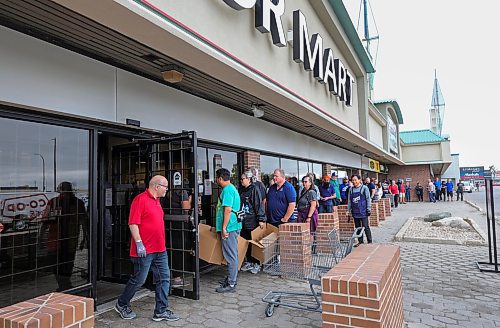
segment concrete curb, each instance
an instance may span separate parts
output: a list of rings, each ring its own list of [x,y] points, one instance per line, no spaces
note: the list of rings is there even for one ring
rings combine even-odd
[[[483,209],[477,205],[467,200],[465,200],[465,204],[466,202],[467,204],[481,212],[483,212]]]
[[[485,244],[487,244],[488,237],[487,236],[485,233],[477,224],[473,219],[468,219],[469,224],[470,224],[475,231],[478,232],[483,239]]]
[[[402,241],[407,239],[403,237],[405,236],[404,235],[411,224],[414,218],[415,217],[412,217],[407,220],[407,221],[401,228],[395,236],[393,240],[396,241]]]

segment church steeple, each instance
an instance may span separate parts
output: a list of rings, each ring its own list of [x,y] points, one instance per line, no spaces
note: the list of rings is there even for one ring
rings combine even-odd
[[[435,133],[440,136],[442,135],[442,130],[444,118],[445,104],[444,98],[441,91],[439,83],[437,77],[437,73],[435,69],[435,76],[432,96],[431,107],[429,110],[430,118],[430,124],[431,130]]]

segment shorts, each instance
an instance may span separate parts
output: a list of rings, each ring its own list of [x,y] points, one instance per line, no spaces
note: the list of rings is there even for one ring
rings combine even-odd
[[[402,197],[406,196],[404,195],[406,194],[401,192],[398,194]]]

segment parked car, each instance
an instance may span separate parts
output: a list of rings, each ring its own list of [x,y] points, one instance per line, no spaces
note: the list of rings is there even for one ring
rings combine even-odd
[[[463,191],[465,192],[472,193],[475,189],[475,187],[473,183],[469,181],[465,181],[463,182],[464,184]]]

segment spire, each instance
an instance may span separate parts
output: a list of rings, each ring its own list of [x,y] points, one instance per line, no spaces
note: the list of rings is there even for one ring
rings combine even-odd
[[[444,119],[445,103],[440,87],[437,77],[437,72],[435,69],[435,76],[433,90],[431,105],[431,108],[429,109],[431,130],[435,133],[440,136],[442,135],[442,128]]]

